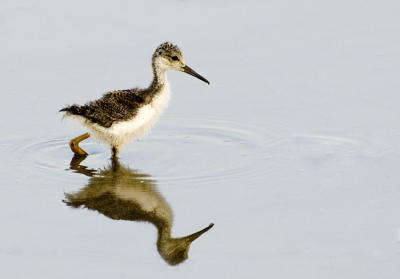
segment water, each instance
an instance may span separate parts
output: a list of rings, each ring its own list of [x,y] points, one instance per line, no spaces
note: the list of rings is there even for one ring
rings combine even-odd
[[[0,244],[1,278],[147,278],[262,277],[285,278],[399,278],[399,175],[396,167],[400,164],[399,100],[399,3],[392,1],[376,2],[340,1],[325,4],[319,1],[219,2],[166,1],[149,3],[96,1],[59,3],[52,1],[5,1],[0,7],[0,66],[2,96],[0,154],[1,233]],[[105,91],[147,85],[151,78],[150,58],[156,46],[167,39],[179,44],[188,65],[212,82],[209,86],[183,73],[169,72],[172,94],[170,105],[149,135],[122,148],[119,162],[110,162],[110,150],[90,138],[81,145],[91,155],[83,160],[74,160],[68,146],[69,139],[85,132],[76,123],[60,120],[58,109],[69,103],[82,103],[98,97]],[[201,230],[215,224],[190,244],[181,238]]]

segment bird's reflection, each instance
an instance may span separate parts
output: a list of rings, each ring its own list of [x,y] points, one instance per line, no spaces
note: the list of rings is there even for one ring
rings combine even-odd
[[[159,253],[166,262],[172,265],[176,265],[184,261],[188,256],[188,251],[192,242],[211,228],[213,224],[199,231],[184,237],[176,238],[171,237],[171,231],[173,216],[171,208],[167,202],[158,190],[154,180],[151,179],[151,176],[128,168],[120,164],[118,160],[114,159],[109,167],[98,171],[85,167],[80,163],[86,158],[83,156],[77,156],[72,159],[70,166],[71,169],[78,173],[84,174],[90,177],[88,184],[77,193],[66,193],[64,202],[69,206],[76,208],[87,208],[91,210],[95,210],[110,218],[115,220],[146,221],[151,223],[158,229],[157,248]]]

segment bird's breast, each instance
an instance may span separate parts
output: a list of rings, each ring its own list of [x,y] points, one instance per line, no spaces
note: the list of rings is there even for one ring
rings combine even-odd
[[[156,112],[160,112],[168,105],[170,94],[170,89],[168,83],[166,83],[162,88],[159,93],[155,95],[153,99],[150,103],[150,105],[155,111]]]
[[[123,121],[116,123],[111,126],[111,132],[116,135],[122,136],[124,135],[128,138],[137,138],[142,136],[148,132],[159,116],[168,104],[170,93],[168,84],[165,84],[158,94],[153,97],[151,102],[147,104],[140,107],[137,112],[135,116],[131,119],[127,121]]]

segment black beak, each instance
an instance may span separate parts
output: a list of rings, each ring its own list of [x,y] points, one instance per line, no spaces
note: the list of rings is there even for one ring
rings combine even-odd
[[[210,84],[210,82],[199,74],[189,67],[188,66],[184,66],[183,68],[183,72],[184,72],[198,78],[199,79],[209,84]]]
[[[197,232],[183,238],[188,242],[189,243],[190,243],[199,237],[213,227],[214,225],[212,222],[209,226]]]

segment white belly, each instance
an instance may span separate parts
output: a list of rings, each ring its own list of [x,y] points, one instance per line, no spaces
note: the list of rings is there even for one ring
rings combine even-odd
[[[89,122],[84,118],[80,116],[72,116],[88,129],[89,134],[104,143],[119,148],[123,146],[133,139],[141,137],[149,132],[149,131],[167,105],[169,100],[170,92],[169,85],[165,84],[162,91],[155,97],[151,103],[140,108],[133,119],[126,121],[115,123],[108,128],[105,128],[97,124]]]
[[[152,213],[165,220],[170,223],[172,222],[173,216],[171,209],[168,204],[165,200],[156,190],[149,187],[143,188],[138,185],[137,180],[125,179],[122,183],[118,183],[111,189],[119,199],[130,202],[134,202],[138,204],[142,209],[148,213]]]

